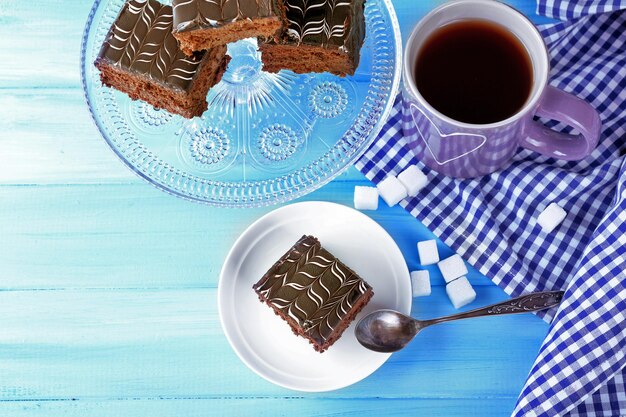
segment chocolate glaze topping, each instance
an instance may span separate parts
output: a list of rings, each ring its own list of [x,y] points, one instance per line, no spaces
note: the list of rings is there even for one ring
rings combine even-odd
[[[185,56],[179,49],[177,41],[172,34],[172,7],[162,4],[155,0],[130,0],[123,8],[107,36],[96,61],[103,60],[108,63],[150,78],[167,86],[185,91],[190,88],[198,68],[201,63],[205,53],[197,53],[190,57]]]
[[[305,333],[319,344],[323,343],[330,337],[334,330],[346,316],[353,306],[370,288],[366,282],[321,246],[318,240],[312,236],[303,236],[286,255],[282,257],[254,287],[255,291],[266,298],[271,304],[297,323]]]
[[[284,10],[287,27],[281,40],[284,43],[290,43],[316,45],[332,48],[337,47],[347,52],[352,49],[354,44],[360,44],[364,36],[365,32],[363,16],[364,0],[283,0]]]
[[[273,0],[173,0],[174,18],[174,32],[181,32],[219,26],[242,19],[249,19],[269,17],[275,16],[273,5]]]

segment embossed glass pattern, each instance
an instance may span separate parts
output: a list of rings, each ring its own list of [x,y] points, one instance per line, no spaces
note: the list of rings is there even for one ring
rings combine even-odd
[[[84,92],[93,118],[102,135],[113,150],[133,171],[160,189],[183,198],[219,206],[250,207],[274,204],[297,198],[325,184],[345,169],[364,152],[380,130],[390,110],[398,89],[401,57],[400,38],[396,17],[389,0],[368,0],[365,9],[367,33],[359,67],[354,76],[342,78],[325,73],[300,75],[285,71],[275,74],[263,72],[255,39],[243,40],[228,46],[232,59],[222,81],[208,93],[209,108],[202,117],[188,120],[138,101],[132,101],[126,95],[101,85],[98,72],[93,63],[109,28],[124,4],[124,0],[101,0],[95,2],[88,19],[82,44],[81,67]]]

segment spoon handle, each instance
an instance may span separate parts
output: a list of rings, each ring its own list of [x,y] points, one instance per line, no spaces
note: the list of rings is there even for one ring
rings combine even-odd
[[[421,321],[422,327],[445,322],[469,318],[509,314],[514,314],[537,311],[549,308],[557,305],[561,302],[564,292],[562,291],[549,291],[547,292],[535,292],[502,302],[469,311],[434,319]]]

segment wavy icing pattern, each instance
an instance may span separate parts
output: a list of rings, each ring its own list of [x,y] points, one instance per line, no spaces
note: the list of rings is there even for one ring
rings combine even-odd
[[[298,43],[312,43],[326,45],[344,46],[349,33],[353,17],[359,12],[358,7],[363,7],[363,1],[359,0],[283,0],[288,24],[286,35],[289,39]]]
[[[173,0],[174,26],[174,31],[179,32],[188,31],[202,28],[220,26],[237,20],[259,18],[275,16],[272,6],[272,0]]]
[[[315,237],[305,235],[294,246],[264,277],[255,288],[256,292],[269,301],[274,307],[293,320],[303,329],[308,336],[320,344],[326,341],[350,311],[354,305],[370,288],[368,284],[321,246]]]
[[[172,33],[172,7],[162,4],[155,0],[131,0],[125,5],[110,31],[103,45],[98,58],[130,71],[141,74],[159,82],[184,90],[189,89],[204,56],[203,52],[190,57],[185,56],[178,48],[178,44]]]

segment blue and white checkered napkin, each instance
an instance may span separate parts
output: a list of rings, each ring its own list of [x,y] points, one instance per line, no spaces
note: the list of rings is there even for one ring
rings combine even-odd
[[[598,147],[590,157],[578,162],[557,161],[527,150],[520,150],[509,168],[485,177],[467,180],[455,180],[430,171],[415,159],[406,146],[401,131],[401,109],[397,103],[381,135],[355,166],[376,183],[389,174],[397,174],[409,164],[417,163],[430,178],[429,187],[415,197],[400,203],[450,246],[512,296],[539,290],[568,289],[560,308],[547,311],[542,316],[552,324],[513,412],[513,416],[626,416],[626,162],[626,0],[539,0],[537,12],[563,21],[541,27],[552,57],[551,84],[585,99],[601,112],[603,134]],[[567,218],[552,234],[546,234],[536,223],[537,215],[551,202],[556,202],[568,212]],[[553,128],[567,130],[564,126],[553,124]]]

